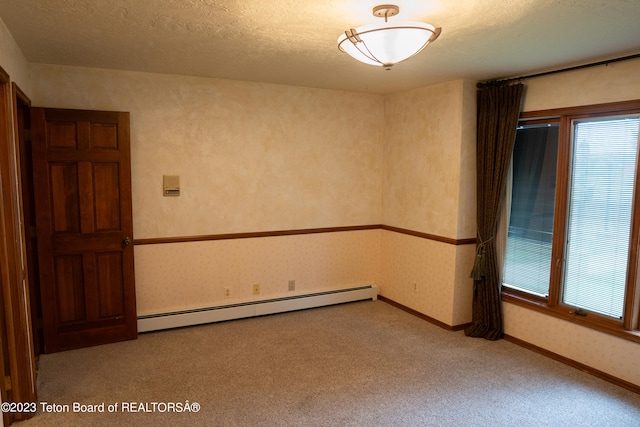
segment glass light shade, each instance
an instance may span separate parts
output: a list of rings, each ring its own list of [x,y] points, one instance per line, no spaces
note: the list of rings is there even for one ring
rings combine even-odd
[[[340,50],[347,53],[354,58],[364,63],[377,66],[383,66],[388,69],[395,64],[405,60],[417,54],[438,37],[441,30],[429,24],[417,22],[391,23],[369,25],[347,31],[338,38],[338,46]]]

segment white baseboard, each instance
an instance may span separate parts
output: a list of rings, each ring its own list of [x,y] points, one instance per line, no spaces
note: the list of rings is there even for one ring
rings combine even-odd
[[[253,301],[249,302],[167,313],[138,316],[138,332],[144,332],[188,326],[279,313],[363,300],[377,300],[377,288],[374,284],[359,287],[287,297]]]

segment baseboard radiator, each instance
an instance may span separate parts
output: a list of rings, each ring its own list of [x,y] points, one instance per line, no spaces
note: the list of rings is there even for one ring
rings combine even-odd
[[[138,327],[138,332],[145,332],[231,320],[286,312],[356,301],[377,299],[377,287],[372,285],[279,298],[261,300],[190,310],[159,314],[139,316],[137,321]]]

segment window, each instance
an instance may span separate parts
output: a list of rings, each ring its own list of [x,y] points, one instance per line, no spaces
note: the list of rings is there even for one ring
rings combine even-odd
[[[503,295],[506,300],[522,303],[553,314],[640,341],[638,326],[640,291],[637,275],[640,220],[640,189],[638,183],[638,150],[640,122],[640,101],[523,114],[517,133],[513,156],[508,213],[506,248],[503,269]]]
[[[575,121],[573,127],[571,173],[571,183],[569,187],[567,239],[564,278],[563,302],[609,316],[621,319],[624,305],[624,294],[628,263],[635,170],[638,145],[638,126],[640,121],[637,116],[608,120],[593,120]]]
[[[551,260],[557,161],[559,122],[542,124],[524,125],[519,127],[513,154],[513,170],[510,219],[508,227],[507,248],[504,272],[504,282],[506,286],[526,291],[541,296],[548,296]]]

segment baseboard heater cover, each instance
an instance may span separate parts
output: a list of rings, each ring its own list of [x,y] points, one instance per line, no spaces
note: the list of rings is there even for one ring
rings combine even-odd
[[[286,312],[350,302],[377,299],[377,287],[372,285],[358,287],[271,299],[251,301],[242,303],[190,310],[159,314],[138,316],[138,332],[145,332],[231,320]]]

